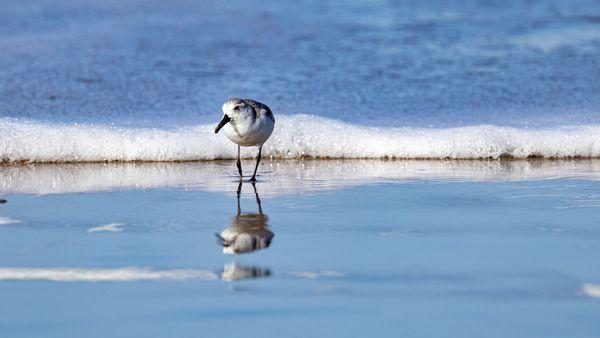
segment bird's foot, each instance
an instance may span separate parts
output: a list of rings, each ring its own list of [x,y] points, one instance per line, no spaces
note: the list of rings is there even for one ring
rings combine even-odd
[[[257,180],[255,176],[252,176],[252,178],[250,178],[248,182],[255,183]]]

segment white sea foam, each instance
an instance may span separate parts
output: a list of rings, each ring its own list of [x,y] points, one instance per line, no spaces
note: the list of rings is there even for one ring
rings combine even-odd
[[[600,28],[593,24],[585,25],[580,24],[572,27],[552,27],[530,32],[522,36],[515,38],[515,42],[537,48],[547,52],[548,51],[565,46],[579,45],[600,40]]]
[[[581,290],[584,294],[590,297],[596,298],[600,298],[600,285],[587,283],[582,285]]]
[[[43,268],[21,267],[0,267],[0,281],[42,281],[65,282],[121,282],[144,281],[187,281],[191,280],[200,281],[213,281],[217,280],[230,281],[268,277],[273,273],[269,269],[253,266],[245,266],[232,263],[225,265],[221,272],[214,272],[209,270],[191,269],[170,269],[160,270],[144,267],[102,268],[85,268],[63,267]],[[345,274],[331,270],[283,273],[293,277],[307,279],[330,278],[343,278]]]
[[[486,125],[439,129],[411,128],[372,128],[309,115],[277,116],[276,129],[271,139],[266,143],[263,154],[267,156],[286,158],[315,157],[334,158],[392,158],[429,159],[446,158],[453,159],[498,158],[502,157],[525,158],[533,156],[547,158],[600,157],[600,125],[565,126],[548,129],[524,129]],[[120,128],[97,125],[72,125],[13,120],[0,118],[0,158],[6,162],[26,161],[31,162],[139,161],[173,161],[222,159],[235,157],[235,146],[223,135],[214,135],[214,125],[204,125],[175,129],[148,129]],[[243,155],[247,157],[255,156],[255,149],[245,149]]]
[[[120,228],[125,224],[123,223],[109,223],[109,224],[93,227],[88,229],[87,232],[91,233],[98,232],[120,232],[124,229]]]
[[[116,282],[162,280],[215,280],[219,278],[217,274],[211,271],[192,269],[156,270],[149,268],[132,267],[118,268],[7,268],[0,268],[0,280],[43,280],[61,282]]]
[[[331,278],[340,278],[345,277],[345,274],[336,271],[330,270],[324,270],[320,271],[309,271],[291,272],[290,275],[296,277],[307,279]]]
[[[4,225],[13,224],[21,223],[21,221],[20,220],[16,220],[9,217],[0,217],[0,225]]]

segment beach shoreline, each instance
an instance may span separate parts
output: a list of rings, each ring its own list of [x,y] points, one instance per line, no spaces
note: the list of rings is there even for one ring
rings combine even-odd
[[[488,182],[539,180],[563,178],[593,180],[600,180],[600,160],[479,160],[452,161],[400,160],[282,160],[264,159],[259,169],[258,184],[264,187],[266,195],[284,195],[310,193],[376,183],[399,183],[417,180],[463,181]],[[177,188],[231,193],[231,183],[239,180],[234,161],[219,160],[194,162],[151,162],[65,163],[59,164],[37,163],[0,166],[0,194],[22,193],[31,194],[43,194],[104,191],[128,189]],[[244,160],[243,165],[249,169],[253,164],[251,160]]]

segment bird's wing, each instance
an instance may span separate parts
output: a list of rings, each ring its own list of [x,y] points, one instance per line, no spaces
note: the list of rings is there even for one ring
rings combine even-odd
[[[268,106],[257,101],[256,101],[249,99],[244,99],[244,102],[252,106],[255,111],[256,111],[258,117],[264,114],[265,114],[273,121],[275,120],[273,114]]]

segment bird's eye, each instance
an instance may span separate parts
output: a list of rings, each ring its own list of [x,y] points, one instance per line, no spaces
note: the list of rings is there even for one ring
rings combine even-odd
[[[238,111],[239,110],[239,106],[235,106],[233,109],[234,111]]]

